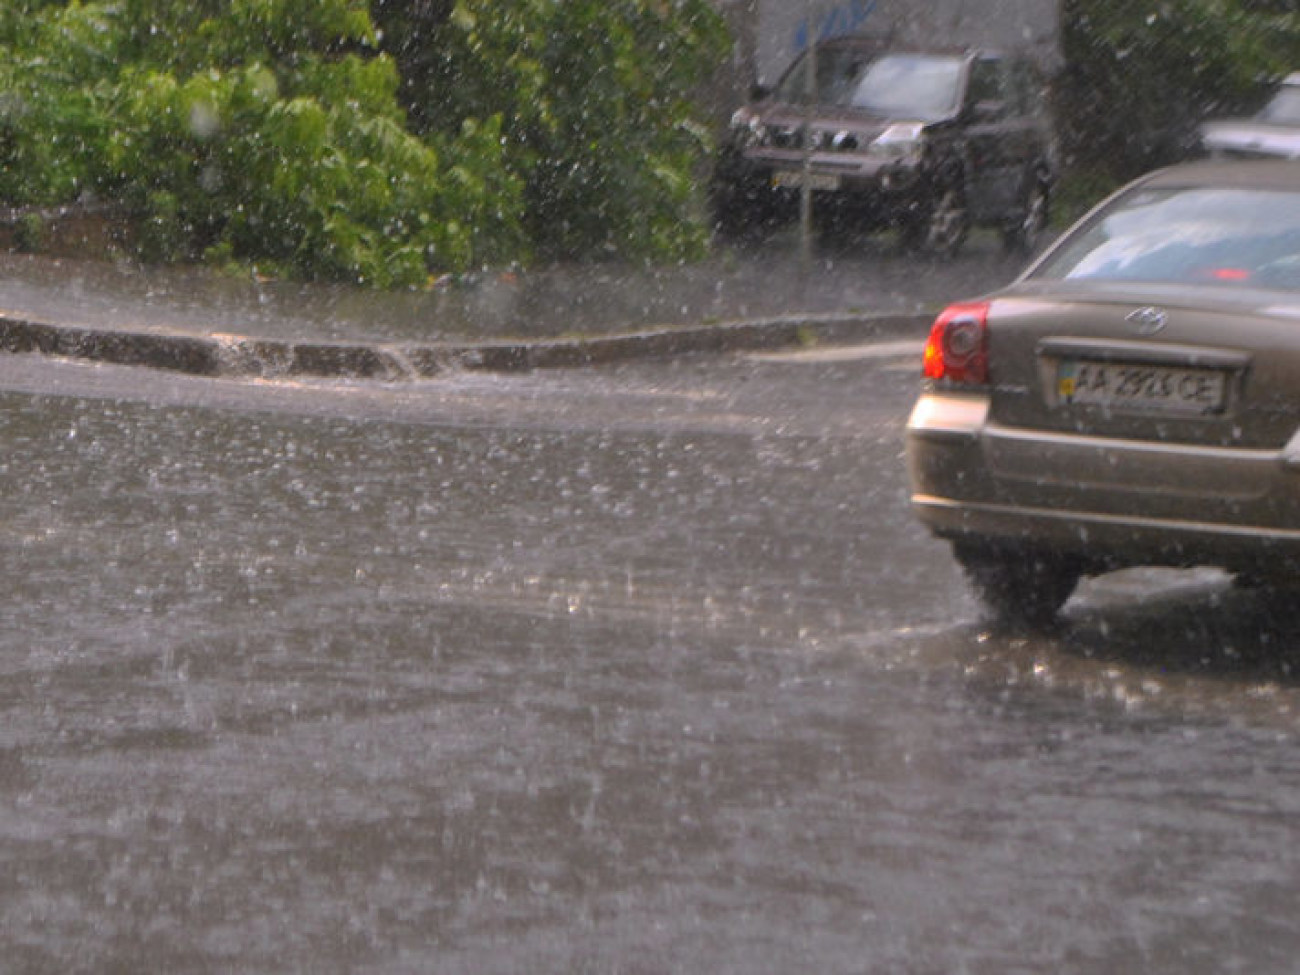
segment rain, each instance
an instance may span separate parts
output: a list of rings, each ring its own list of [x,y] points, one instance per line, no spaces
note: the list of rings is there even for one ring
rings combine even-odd
[[[1283,5],[1240,4],[1239,34],[1179,71],[1189,102],[1121,145],[1067,80],[1105,94],[1117,67],[1205,45],[1215,4],[703,0],[560,4],[331,0],[230,5],[19,0],[0,15],[0,318],[0,552],[6,584],[0,666],[0,972],[738,973],[1285,972],[1294,969],[1300,809],[1300,614],[1216,568],[1137,568],[1085,578],[1051,626],[1014,626],[991,618],[947,546],[913,516],[904,437],[935,312],[1013,282],[1031,257],[995,224],[973,225],[952,254],[905,246],[897,222],[829,226],[792,191],[783,214],[726,234],[708,176],[738,108],[817,40],[849,34],[1028,50],[1054,83],[1060,136],[1049,239],[1131,173],[1181,158],[1202,120],[1253,106],[1266,52],[1252,42],[1291,20]]]

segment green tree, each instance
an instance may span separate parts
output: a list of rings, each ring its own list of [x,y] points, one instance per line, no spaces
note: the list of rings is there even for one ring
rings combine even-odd
[[[1066,65],[1058,81],[1058,118],[1069,163],[1120,180],[1185,156],[1194,145],[1197,124],[1208,115],[1242,110],[1258,100],[1263,82],[1300,66],[1300,23],[1291,3],[1274,0],[1064,0],[1062,41]]]
[[[0,18],[0,191],[12,203],[55,203],[90,196],[123,202],[134,216],[143,255],[153,259],[209,257],[253,262],[299,276],[345,279],[383,286],[424,282],[431,268],[461,268],[488,259],[508,259],[523,253],[521,186],[506,173],[491,121],[464,128],[449,145],[411,135],[397,97],[399,78],[394,60],[378,51],[368,6],[360,0],[122,0],[116,3],[31,3],[19,15]],[[476,235],[471,222],[481,213],[496,214],[492,238]]]
[[[695,175],[708,155],[708,140],[690,99],[695,85],[726,52],[725,31],[707,0],[373,0],[300,0],[11,0],[0,7],[0,198],[11,205],[64,203],[94,197],[128,206],[143,256],[152,259],[238,260],[296,275],[391,285],[423,282],[430,271],[541,257],[679,258],[697,253],[707,240]]]
[[[105,11],[94,7],[30,0],[4,6],[0,16],[0,199],[15,204],[49,204],[67,202],[86,190],[95,146],[101,143],[110,127],[97,87],[117,58],[116,39]]]
[[[653,259],[678,258],[698,253],[708,240],[696,176],[711,148],[693,96],[699,83],[726,56],[727,36],[721,19],[708,0],[409,0],[376,0],[376,19],[383,28],[385,48],[398,59],[405,82],[402,95],[416,129],[431,138],[450,138],[471,120],[499,119],[507,169],[524,185],[526,230],[543,258],[616,256]]]

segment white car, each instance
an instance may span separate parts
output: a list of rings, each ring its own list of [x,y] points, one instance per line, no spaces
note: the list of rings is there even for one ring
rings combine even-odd
[[[1260,112],[1251,117],[1211,120],[1201,127],[1202,148],[1213,158],[1261,158],[1300,159],[1300,71],[1287,76],[1278,90]]]

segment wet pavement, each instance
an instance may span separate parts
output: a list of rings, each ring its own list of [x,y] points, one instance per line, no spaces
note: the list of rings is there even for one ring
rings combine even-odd
[[[976,235],[963,258],[945,265],[929,263],[903,253],[885,235],[819,249],[808,267],[799,260],[796,238],[786,233],[761,244],[727,250],[701,264],[645,268],[616,266],[562,267],[484,272],[431,281],[427,290],[381,293],[344,287],[261,280],[248,273],[225,275],[204,269],[143,269],[133,265],[0,254],[0,316],[127,332],[244,336],[287,342],[393,344],[453,344],[607,336],[652,329],[691,329],[724,323],[785,318],[860,318],[928,314],[955,296],[974,296],[1012,279],[1024,262],[1003,254],[993,235]]]
[[[175,972],[719,975],[1289,973],[1300,950],[1300,758],[1300,628],[1213,572],[1133,572],[1086,582],[1051,634],[1007,634],[985,626],[948,552],[909,517],[900,442],[918,371],[919,330],[849,345],[502,375],[452,370],[435,382],[203,377],[44,356],[0,355],[0,556],[6,582],[0,657],[0,971],[23,973]],[[249,334],[302,342],[474,341],[524,332],[523,340],[756,316],[912,313],[997,286],[1018,267],[979,243],[953,266],[922,266],[887,250],[823,253],[811,282],[775,250],[667,272],[553,271],[440,284],[427,292],[385,295],[8,256],[0,266],[0,307],[12,314],[106,329]]]
[[[676,975],[1116,973],[1290,973],[1300,945],[1295,899],[1300,876],[1300,632],[1212,573],[1129,574],[1086,584],[1051,635],[997,634],[983,625],[948,553],[908,516],[900,440],[918,369],[915,341],[826,355],[722,356],[511,376],[459,373],[431,383],[225,381],[31,357],[0,357],[5,603],[0,659],[0,969],[26,973],[223,972]]]

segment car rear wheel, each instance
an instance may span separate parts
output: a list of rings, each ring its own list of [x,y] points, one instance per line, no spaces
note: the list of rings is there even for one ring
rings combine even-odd
[[[1069,558],[1048,552],[1016,547],[998,547],[960,542],[954,544],[954,554],[980,600],[996,622],[1036,626],[1051,624],[1076,587],[1082,575],[1081,567]]]

